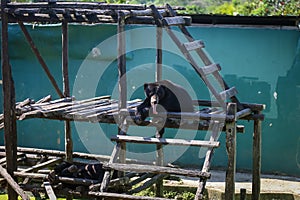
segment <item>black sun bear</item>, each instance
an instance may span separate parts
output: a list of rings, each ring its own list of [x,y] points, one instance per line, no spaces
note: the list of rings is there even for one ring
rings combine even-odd
[[[151,114],[157,114],[163,112],[192,112],[194,111],[192,99],[188,93],[183,87],[172,82],[168,80],[163,80],[158,82],[148,83],[144,83],[144,90],[146,97],[142,104],[137,107],[137,111],[136,115],[140,120],[144,120]],[[165,130],[161,130],[155,137],[161,137],[164,131]]]

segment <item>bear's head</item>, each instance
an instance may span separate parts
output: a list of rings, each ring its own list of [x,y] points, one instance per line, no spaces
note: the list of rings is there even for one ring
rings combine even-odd
[[[151,106],[153,109],[153,113],[156,114],[157,114],[157,110],[156,108],[160,101],[161,100],[165,97],[165,90],[164,86],[156,83],[145,83],[144,86],[144,91],[148,99],[149,97],[151,105]]]

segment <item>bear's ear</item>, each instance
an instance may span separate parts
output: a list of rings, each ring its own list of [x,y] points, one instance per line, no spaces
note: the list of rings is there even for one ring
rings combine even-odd
[[[144,92],[147,98],[148,97],[150,96],[149,91],[149,85],[150,84],[146,83],[144,85]]]
[[[149,84],[148,83],[144,83],[144,91],[146,91],[146,89],[147,89]]]
[[[159,85],[157,91],[157,93],[160,99],[163,99],[165,97],[166,87],[162,85]]]

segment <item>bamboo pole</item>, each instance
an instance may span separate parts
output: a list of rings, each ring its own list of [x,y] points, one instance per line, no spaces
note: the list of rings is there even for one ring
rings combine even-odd
[[[4,128],[5,146],[6,154],[7,172],[14,178],[13,174],[17,169],[17,132],[16,123],[15,100],[15,95],[14,82],[12,77],[11,68],[9,61],[8,36],[8,16],[4,11],[7,5],[7,0],[1,0],[1,4],[2,36],[1,40],[2,46],[1,56],[2,64],[2,69],[3,91],[3,101],[4,123]],[[8,185],[8,196],[10,200],[17,200],[17,194],[12,185]]]

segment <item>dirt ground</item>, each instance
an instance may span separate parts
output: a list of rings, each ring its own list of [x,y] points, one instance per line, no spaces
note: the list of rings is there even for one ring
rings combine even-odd
[[[268,175],[262,174],[261,177],[261,199],[264,200],[300,200],[300,178],[285,176],[272,175]],[[221,171],[213,170],[211,173],[211,179],[209,179],[206,185],[208,192],[209,199],[223,199],[225,188],[225,183],[224,181],[226,176],[225,171]],[[252,174],[246,173],[236,173],[236,184],[235,186],[236,190],[236,194],[240,194],[240,189],[242,188],[246,189],[247,195],[247,199],[251,199],[252,185]],[[198,187],[198,179],[186,179],[182,179],[183,185],[190,187]]]

